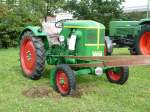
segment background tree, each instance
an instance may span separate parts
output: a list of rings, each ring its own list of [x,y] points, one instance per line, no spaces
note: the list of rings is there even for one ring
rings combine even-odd
[[[40,25],[40,20],[43,16],[44,12],[46,12],[45,3],[45,1],[37,0],[20,0],[19,3],[20,4],[16,4],[14,0],[7,0],[5,4],[0,4],[0,35],[1,33],[0,38],[2,42],[3,43],[8,44],[8,42],[10,46],[14,44],[17,44],[17,40],[20,33],[23,29],[25,26],[30,25]]]
[[[122,17],[123,20],[129,20],[127,21],[131,20],[129,21],[133,20],[140,21],[138,20],[146,18],[147,14],[148,13],[144,11],[142,12],[134,12],[124,13]]]
[[[66,0],[46,0],[48,7],[48,15],[53,16],[54,16],[54,15],[60,8],[62,10],[64,6],[64,4]]]
[[[120,6],[121,2],[120,2],[116,0],[90,0],[17,0],[17,4],[15,0],[6,0],[6,2],[2,4],[1,2],[0,5],[0,39],[4,39],[6,42],[5,43],[17,41],[19,33],[20,33],[25,26],[30,25],[40,25],[40,19],[47,15],[54,16],[57,11],[62,10],[60,11],[65,10],[75,14],[73,15],[79,19],[91,19],[104,24],[107,28],[108,30],[108,25],[110,20],[117,19],[121,18],[122,10]],[[5,35],[3,34],[6,33]]]
[[[75,17],[79,18],[80,19],[87,19],[94,20],[98,22],[103,23],[107,28],[107,33],[108,31],[108,26],[110,21],[115,19],[119,19],[120,18],[122,13],[123,13],[121,6],[120,6],[122,2],[117,0],[104,0],[106,1],[102,0],[79,0],[81,1],[77,0],[70,0],[68,1],[67,1],[65,6],[64,9],[69,11],[75,15]]]

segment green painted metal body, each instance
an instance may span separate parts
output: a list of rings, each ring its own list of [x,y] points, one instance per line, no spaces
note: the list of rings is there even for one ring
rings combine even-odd
[[[142,25],[145,24],[150,23],[150,19],[143,19],[139,21],[112,21],[110,22],[109,31],[109,36],[112,38],[127,37],[129,36],[136,37],[136,36],[141,29]]]
[[[47,60],[48,64],[53,64],[51,65],[63,63],[69,64],[84,63],[85,61],[74,59],[63,59],[58,56],[62,56],[67,55],[78,56],[103,56],[104,54],[104,46],[105,48],[104,41],[105,29],[104,25],[101,24],[94,21],[68,21],[70,22],[65,22],[63,27],[62,30],[59,35],[64,37],[65,38],[64,42],[61,43],[61,45],[58,45],[52,48],[49,48],[48,52],[47,53]],[[69,39],[70,39],[73,34],[74,36],[75,34],[76,38],[75,50],[69,50],[68,45],[67,43]]]
[[[110,23],[110,28],[109,26],[110,30],[109,28],[110,33],[109,36],[111,37],[115,37],[113,38],[118,37],[127,37],[127,35],[135,35],[136,31],[138,30],[139,22],[137,21],[113,21],[111,22]]]
[[[96,55],[96,53],[100,55],[100,56],[104,55],[104,43],[105,29],[104,25],[101,24],[94,21],[72,21],[64,23],[64,28],[63,28],[61,33],[59,34],[62,35],[67,39],[69,36],[70,35],[76,35],[77,37],[76,49],[76,53],[73,55],[82,56],[91,56]]]

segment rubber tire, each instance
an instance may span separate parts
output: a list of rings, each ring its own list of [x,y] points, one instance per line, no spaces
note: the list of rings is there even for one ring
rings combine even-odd
[[[20,63],[22,70],[24,76],[33,80],[37,80],[40,79],[41,75],[42,76],[43,71],[45,67],[45,53],[44,44],[41,38],[35,37],[33,36],[32,32],[28,31],[26,32],[22,35],[22,38],[20,42],[20,49],[21,51],[21,47],[23,42],[25,38],[29,38],[31,39],[36,50],[36,60],[35,64],[36,63],[34,71],[30,74],[28,76],[26,73],[23,69],[22,65]],[[20,55],[20,59],[21,61],[21,57]]]
[[[137,55],[137,51],[136,53],[135,49],[136,48],[132,49],[129,50],[131,55]]]
[[[108,81],[112,83],[121,84],[121,85],[125,83],[128,79],[129,75],[129,68],[127,67],[118,67],[121,68],[123,70],[123,74],[121,78],[118,80],[114,80],[109,76],[108,71],[111,69],[107,70],[106,69],[106,74]]]
[[[63,96],[71,95],[75,92],[76,88],[76,80],[75,75],[73,71],[68,65],[64,64],[59,64],[61,65],[57,65],[56,67],[55,76],[55,80],[54,78],[55,82],[55,85],[53,89],[59,93]],[[61,93],[59,89],[56,84],[56,74],[59,70],[63,71],[67,76],[68,77],[69,85],[69,91],[65,94]]]
[[[111,56],[112,54],[112,52],[108,52],[108,50],[106,42],[105,41],[104,53],[105,56]]]
[[[135,52],[139,55],[143,55],[143,54],[140,49],[140,40],[142,36],[145,32],[150,32],[150,25],[145,25],[141,28],[141,32],[140,30],[136,38],[135,39]]]
[[[105,36],[104,43],[105,43],[105,47],[104,50],[105,48],[104,53],[105,56],[109,56],[112,55],[113,49],[113,44],[111,39],[109,38],[111,37]],[[105,52],[105,50],[106,50],[106,51]]]

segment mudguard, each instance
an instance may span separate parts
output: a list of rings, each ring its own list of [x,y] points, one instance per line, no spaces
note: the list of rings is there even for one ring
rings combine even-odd
[[[42,39],[44,43],[45,48],[48,49],[49,47],[49,42],[48,41],[46,32],[42,31],[42,28],[39,26],[28,26],[26,27],[25,27],[23,31],[21,33],[19,37],[20,41],[21,40],[23,33],[27,31],[31,31],[35,37],[38,37]]]
[[[41,36],[39,37],[43,36],[46,37],[46,35],[47,37],[46,32],[42,31],[41,27],[37,26],[29,26],[25,27],[23,31],[22,31],[20,35],[20,40],[22,35],[22,34],[27,31],[32,31],[33,35],[36,36]]]

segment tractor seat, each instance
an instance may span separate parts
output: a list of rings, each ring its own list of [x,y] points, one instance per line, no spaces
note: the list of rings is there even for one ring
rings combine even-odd
[[[57,34],[50,34],[49,37],[52,38],[58,38],[59,36],[59,34],[55,33]]]

